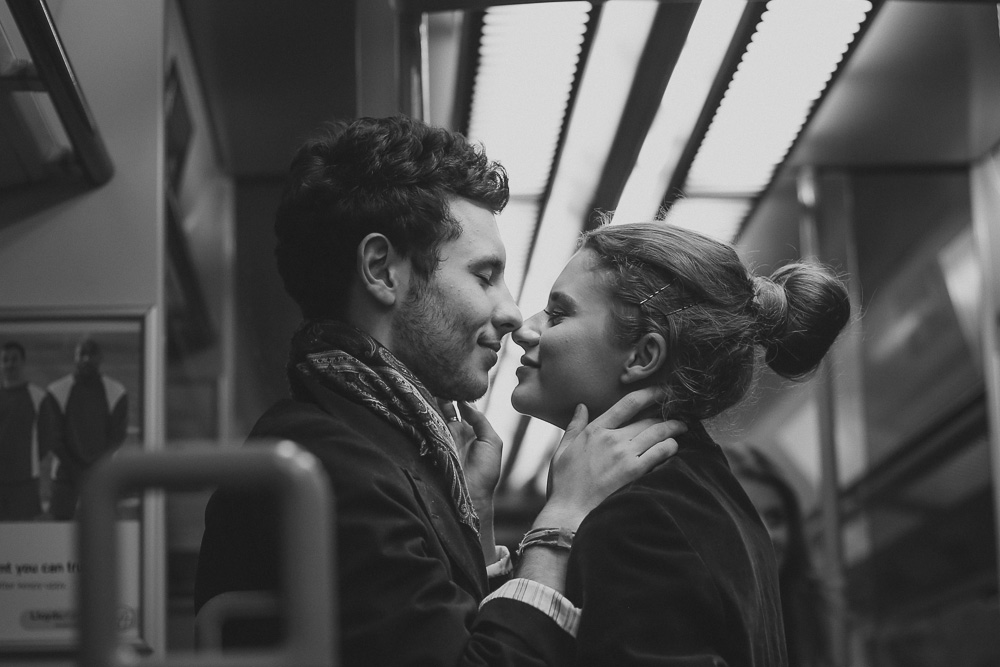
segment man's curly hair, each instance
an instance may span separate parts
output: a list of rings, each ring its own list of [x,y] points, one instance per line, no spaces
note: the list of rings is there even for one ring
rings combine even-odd
[[[288,181],[276,218],[276,256],[279,272],[290,295],[297,301],[305,318],[341,318],[355,270],[357,246],[370,233],[383,233],[398,251],[411,258],[417,277],[427,280],[440,262],[440,245],[459,236],[462,230],[450,212],[450,201],[458,196],[500,213],[509,199],[508,178],[502,166],[488,159],[481,146],[470,143],[464,136],[402,116],[384,118],[362,118],[349,122],[332,122],[300,148],[292,162]]]

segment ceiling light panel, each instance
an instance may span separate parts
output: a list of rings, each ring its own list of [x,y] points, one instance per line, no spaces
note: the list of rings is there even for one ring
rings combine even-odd
[[[516,299],[521,290],[528,263],[533,231],[538,221],[540,205],[538,197],[530,196],[513,195],[498,220],[499,232],[506,251],[505,281],[511,293]]]
[[[693,230],[727,243],[732,243],[738,233],[741,222],[750,211],[753,200],[749,198],[731,198],[685,197],[677,200],[672,204],[666,219],[670,225]]]
[[[611,0],[603,5],[567,128],[561,156],[540,225],[536,246],[543,249],[544,256],[530,266],[519,301],[527,315],[544,308],[551,285],[575,250],[579,236],[590,214],[591,193],[597,190],[604,165],[608,159],[620,120],[623,115],[633,80],[655,17],[658,3],[647,0]]]
[[[630,222],[652,219],[656,216],[665,192],[698,119],[717,73],[723,61],[746,5],[745,0],[702,0],[650,128],[614,213],[613,223]]]
[[[805,123],[814,104],[828,84],[872,6],[868,0],[770,0],[692,164],[684,189],[687,196],[707,193],[756,196],[767,187],[777,166],[783,161]]]
[[[486,11],[479,53],[479,64],[474,84],[468,134],[471,139],[482,142],[491,158],[501,161],[510,174],[512,194],[541,196],[546,189],[579,60],[591,6],[589,2],[558,2],[494,7]]]

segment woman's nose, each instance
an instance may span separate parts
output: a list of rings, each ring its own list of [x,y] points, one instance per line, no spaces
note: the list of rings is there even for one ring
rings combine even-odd
[[[534,315],[523,322],[521,326],[512,333],[512,338],[518,345],[527,350],[529,348],[537,345],[541,335],[540,330],[540,316],[544,314],[542,311]]]

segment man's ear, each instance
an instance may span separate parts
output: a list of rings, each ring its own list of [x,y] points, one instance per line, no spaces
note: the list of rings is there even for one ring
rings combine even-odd
[[[654,332],[645,334],[633,345],[625,364],[621,377],[622,383],[627,384],[648,379],[657,373],[666,362],[668,349],[666,341],[662,335]]]
[[[357,258],[358,278],[362,289],[378,302],[389,308],[405,295],[409,281],[409,262],[396,251],[391,241],[382,234],[372,233],[363,238],[357,248]]]

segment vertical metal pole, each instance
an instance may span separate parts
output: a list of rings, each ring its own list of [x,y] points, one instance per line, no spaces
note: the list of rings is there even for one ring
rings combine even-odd
[[[379,117],[409,112],[400,96],[402,74],[399,70],[400,57],[400,29],[398,12],[391,0],[366,0],[355,3],[357,102],[357,116]]]
[[[426,41],[426,31],[423,14],[418,12],[397,12],[397,18],[399,45],[399,62],[397,68],[399,75],[399,106],[405,114],[417,119],[425,119],[425,103],[424,77]]]
[[[821,465],[820,505],[824,548],[825,578],[832,591],[830,622],[831,658],[837,667],[847,664],[848,650],[843,598],[844,587],[838,464],[836,436],[836,402],[829,357],[821,362],[818,373],[814,380],[816,392]],[[819,261],[821,257],[817,217],[818,189],[815,172],[812,168],[804,168],[797,176],[798,198],[803,211],[800,220],[800,252],[802,259]]]

